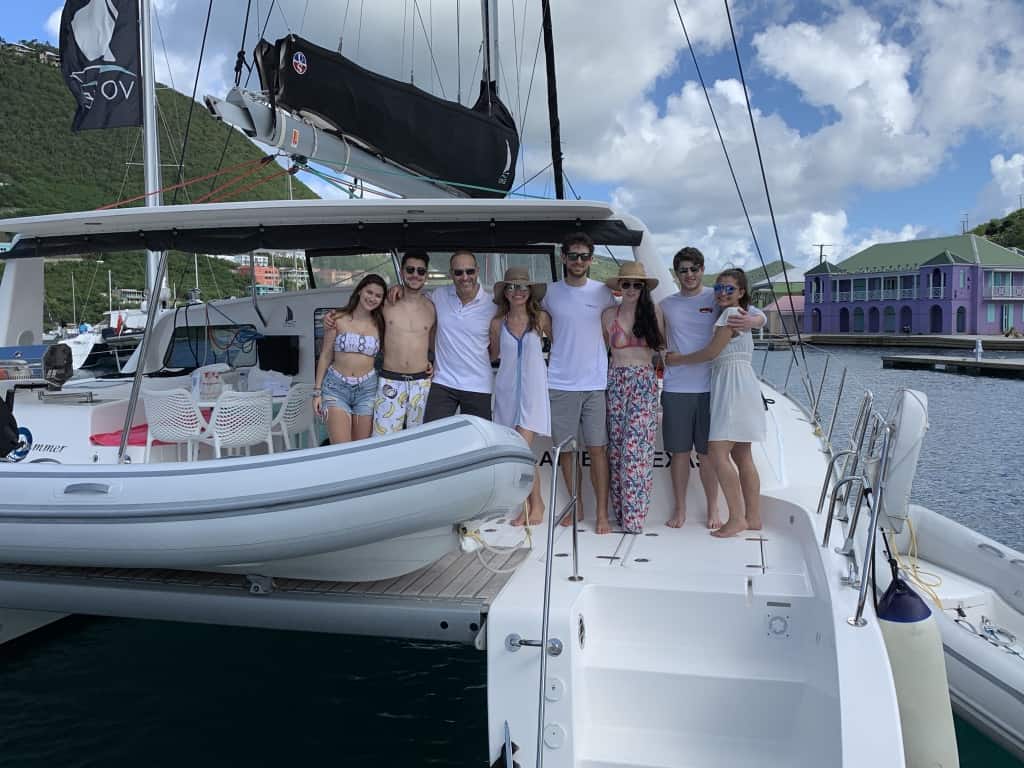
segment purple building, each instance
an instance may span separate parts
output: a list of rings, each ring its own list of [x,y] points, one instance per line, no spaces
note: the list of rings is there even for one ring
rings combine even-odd
[[[977,235],[967,235],[874,245],[835,265],[826,261],[805,272],[804,328],[811,333],[870,333],[1001,334],[1013,328],[1024,329],[1024,253],[999,246]]]

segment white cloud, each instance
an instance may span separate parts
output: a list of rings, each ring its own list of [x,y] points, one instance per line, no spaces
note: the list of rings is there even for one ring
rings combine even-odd
[[[58,7],[48,16],[44,26],[45,30],[50,36],[49,40],[57,41],[59,37],[59,31],[63,7],[63,3]]]

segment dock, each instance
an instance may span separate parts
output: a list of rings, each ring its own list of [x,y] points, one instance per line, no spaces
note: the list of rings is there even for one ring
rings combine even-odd
[[[817,333],[803,333],[803,341],[813,345],[876,346],[942,348],[971,350],[975,347],[976,341],[980,340],[985,350],[994,351],[1015,351],[1024,352],[1024,338],[1012,338],[1000,335],[948,334],[911,334],[850,332],[829,334]]]
[[[983,358],[979,360],[974,358],[919,355],[882,355],[883,368],[941,371],[970,375],[1009,378],[1024,378],[1024,360],[988,359]]]
[[[0,608],[187,622],[478,644],[490,605],[511,576],[511,571],[528,556],[529,549],[494,552],[452,552],[432,565],[403,576],[376,582],[341,582],[252,577],[233,574],[151,569],[86,568],[0,564]]]

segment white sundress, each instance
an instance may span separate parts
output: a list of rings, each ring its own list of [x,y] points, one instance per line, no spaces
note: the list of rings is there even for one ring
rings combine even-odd
[[[746,331],[733,337],[712,364],[710,403],[711,412],[709,441],[764,442],[766,435],[766,420],[760,385],[752,366],[752,357],[754,346],[751,334]],[[727,308],[716,322],[716,327],[725,326],[729,316],[738,312],[737,308]]]
[[[522,338],[515,337],[503,321],[500,339],[500,356],[501,362],[495,377],[493,419],[496,423],[511,427],[519,426],[540,435],[550,435],[551,420],[546,367],[542,351],[540,335],[535,331],[527,331]]]

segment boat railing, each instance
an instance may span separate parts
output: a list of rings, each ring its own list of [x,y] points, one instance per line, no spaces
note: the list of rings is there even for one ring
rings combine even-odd
[[[514,652],[525,646],[541,648],[538,693],[538,718],[537,722],[536,767],[542,768],[544,752],[543,736],[545,716],[547,665],[547,657],[561,655],[564,643],[557,638],[550,638],[550,609],[555,531],[565,517],[571,514],[571,532],[573,568],[568,580],[572,582],[583,581],[578,565],[578,516],[579,474],[581,470],[580,448],[575,437],[571,436],[554,446],[549,505],[551,512],[548,519],[545,561],[541,638],[537,640],[524,639],[516,633],[508,635],[505,640],[506,650]],[[561,456],[566,451],[572,451],[572,461],[569,499],[556,513],[557,488]]]
[[[888,471],[892,428],[885,416],[877,410],[874,393],[865,386],[856,386],[856,379],[837,356],[808,344],[799,344],[790,349],[784,371],[776,364],[771,370],[769,352],[765,351],[761,366],[761,379],[777,389],[803,410],[816,433],[822,440],[828,463],[819,498],[817,513],[822,515],[827,501],[828,506],[821,546],[828,547],[834,522],[846,523],[844,541],[834,550],[847,558],[847,573],[840,581],[845,585],[859,590],[856,613],[847,621],[853,626],[865,626],[863,615],[868,586],[867,569],[873,558],[882,501]],[[869,518],[866,540],[859,566],[854,539],[865,507]],[[844,445],[835,432],[841,423],[849,424]],[[852,393],[859,390],[859,399]]]

